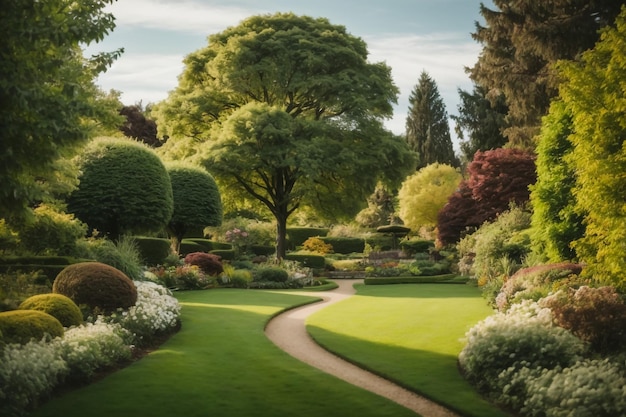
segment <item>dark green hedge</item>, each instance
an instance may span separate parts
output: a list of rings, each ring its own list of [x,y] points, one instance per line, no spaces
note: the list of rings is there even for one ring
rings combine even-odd
[[[287,236],[288,244],[291,249],[302,245],[308,238],[313,237],[322,237],[328,235],[329,229],[325,228],[303,227],[287,227]]]
[[[206,252],[206,251],[203,246],[193,241],[192,241],[185,239],[181,241],[179,249],[179,254],[184,257],[185,256],[190,253],[199,252]]]
[[[429,252],[430,248],[434,248],[435,245],[433,241],[429,240],[404,240],[400,242],[400,246],[403,251],[409,254],[421,253],[425,253]]]
[[[394,240],[393,236],[382,234],[373,234],[365,239],[365,242],[373,249],[379,251],[387,251],[393,249],[394,244]]]
[[[146,265],[151,266],[159,265],[163,264],[165,259],[172,253],[171,245],[171,241],[167,239],[162,238],[146,237],[138,236],[134,238],[142,258]]]
[[[211,250],[209,253],[220,256],[223,260],[232,260],[235,258],[236,254],[234,250],[232,249],[218,249],[214,250]]]
[[[324,242],[332,245],[334,253],[346,254],[353,253],[362,253],[365,247],[365,243],[364,239],[360,238],[340,237],[321,237],[320,239]]]
[[[303,266],[316,269],[321,269],[325,268],[325,260],[324,256],[312,254],[304,254],[290,253],[285,256],[285,259],[300,262]]]
[[[453,274],[445,274],[447,275],[429,276],[416,276],[394,277],[376,277],[366,278],[363,282],[367,285],[382,285],[393,284],[424,283],[435,283],[458,284],[466,284],[469,278]]]
[[[260,256],[268,256],[274,254],[276,250],[274,246],[264,245],[254,245],[250,246],[250,251],[254,254]]]

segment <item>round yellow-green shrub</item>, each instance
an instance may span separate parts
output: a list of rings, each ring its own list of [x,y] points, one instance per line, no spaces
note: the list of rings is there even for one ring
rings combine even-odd
[[[54,317],[44,312],[35,310],[14,310],[0,313],[0,332],[3,343],[17,343],[24,344],[28,343],[31,339],[41,340],[46,334],[53,338],[63,336],[64,332],[63,325]]]
[[[21,310],[35,310],[42,311],[51,315],[60,321],[64,327],[76,326],[82,324],[83,320],[82,314],[78,306],[68,297],[61,294],[50,293],[48,294],[41,294],[30,297],[23,301],[18,308]]]
[[[107,312],[113,311],[119,308],[126,309],[134,305],[137,300],[137,292],[135,284],[121,271],[111,266],[97,262],[83,262],[70,265],[61,271],[56,278],[53,285],[53,292],[64,295],[72,299],[78,306],[85,305],[92,309],[97,309]]]

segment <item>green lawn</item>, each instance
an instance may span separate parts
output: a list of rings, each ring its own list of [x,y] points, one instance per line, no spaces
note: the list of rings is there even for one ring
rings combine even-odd
[[[330,306],[307,319],[308,330],[316,340],[330,350],[348,359],[451,408],[466,416],[485,417],[498,417],[507,415],[481,399],[458,372],[457,357],[463,346],[462,338],[471,326],[492,313],[477,288],[466,285],[442,284],[410,284],[406,285],[371,286],[357,285],[358,294],[346,301]]]
[[[301,363],[275,347],[264,335],[264,327],[269,318],[283,309],[314,300],[293,294],[243,290],[212,290],[176,294],[182,304],[182,329],[158,350],[126,368],[117,372],[98,382],[52,400],[33,413],[33,417],[161,417],[252,416],[256,417],[307,416],[341,417],[356,415],[360,417],[407,417],[415,414],[390,401],[348,384]]]

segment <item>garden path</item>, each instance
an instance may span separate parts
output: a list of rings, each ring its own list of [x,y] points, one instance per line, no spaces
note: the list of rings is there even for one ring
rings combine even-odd
[[[436,403],[383,378],[342,359],[319,346],[310,336],[306,330],[305,320],[308,316],[332,304],[346,299],[355,294],[354,284],[363,282],[362,279],[347,279],[334,281],[340,286],[336,290],[321,292],[302,292],[300,294],[324,298],[322,302],[307,305],[287,311],[273,318],[268,324],[265,330],[267,337],[277,346],[301,361],[350,383],[389,399],[425,417],[458,417],[459,415]]]

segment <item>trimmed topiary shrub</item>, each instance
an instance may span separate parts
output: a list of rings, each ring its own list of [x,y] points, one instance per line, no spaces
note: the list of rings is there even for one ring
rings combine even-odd
[[[210,251],[210,255],[211,254],[218,256],[223,260],[234,260],[236,256],[236,251],[231,249],[216,249],[218,250],[214,250]]]
[[[134,237],[138,249],[141,257],[146,265],[151,266],[162,265],[167,257],[172,253],[171,243],[168,239],[151,237]]]
[[[76,326],[82,324],[83,320],[82,314],[78,306],[67,296],[60,294],[51,293],[49,294],[41,294],[32,296],[23,301],[18,308],[21,310],[33,310],[42,311],[49,314],[57,319],[65,327]]]
[[[365,246],[365,242],[363,238],[337,237],[322,237],[320,238],[323,242],[331,245],[335,253],[345,254],[354,253],[363,253]]]
[[[221,257],[217,255],[201,252],[195,252],[189,254],[185,256],[184,261],[186,264],[195,265],[199,267],[203,272],[211,276],[216,276],[224,272],[223,266],[221,261]]]
[[[134,305],[137,300],[137,291],[133,282],[121,271],[108,265],[97,262],[84,262],[68,266],[58,275],[53,285],[53,292],[65,295],[72,299],[79,306],[84,304],[93,309],[98,308],[107,312],[120,308],[126,309]]]
[[[268,256],[274,254],[276,250],[275,246],[267,245],[251,245],[250,247],[250,251],[254,254],[258,256]]]
[[[277,267],[263,267],[255,270],[255,281],[283,282],[288,282],[289,276],[287,271],[281,268]]]
[[[184,240],[180,243],[179,252],[180,256],[185,256],[192,253],[199,252],[206,252],[204,248],[201,244],[186,239],[182,239]]]
[[[401,249],[407,254],[412,255],[418,253],[428,253],[431,248],[435,247],[434,241],[428,240],[404,240],[399,243]]]
[[[64,333],[63,325],[54,317],[42,311],[32,310],[15,310],[0,313],[0,334],[3,336],[1,340],[5,343],[14,343],[25,344],[33,339],[40,340],[47,335],[53,338],[57,337],[61,337]]]

